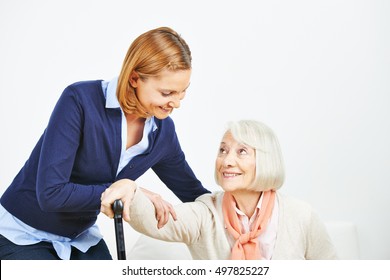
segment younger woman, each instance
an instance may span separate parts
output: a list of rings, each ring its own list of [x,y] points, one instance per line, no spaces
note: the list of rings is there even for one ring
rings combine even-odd
[[[176,134],[174,124],[169,115],[174,109],[179,107],[190,83],[191,69],[191,53],[189,47],[180,35],[170,28],[162,27],[147,32],[139,36],[130,46],[119,77],[109,81],[100,80],[77,82],[67,87],[57,103],[51,116],[47,127],[25,164],[1,198],[0,213],[0,259],[111,259],[111,255],[95,223],[100,209],[100,197],[108,186],[124,180],[135,180],[151,168],[168,187],[183,201],[192,201],[200,195],[208,192],[196,177],[187,163]],[[146,192],[152,198],[157,209],[158,223],[160,227],[168,220],[169,212],[174,213],[170,206]]]

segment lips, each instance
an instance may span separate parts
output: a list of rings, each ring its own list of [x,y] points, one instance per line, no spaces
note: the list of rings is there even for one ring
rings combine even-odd
[[[159,108],[164,111],[164,112],[169,113],[171,112],[172,108],[168,107],[164,107],[160,106]]]
[[[233,178],[241,175],[241,173],[240,173],[224,172],[222,173],[223,177],[228,178]]]

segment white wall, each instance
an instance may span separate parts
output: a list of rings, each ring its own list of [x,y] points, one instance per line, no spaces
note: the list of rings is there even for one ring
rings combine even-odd
[[[180,110],[173,113],[180,141],[190,163],[199,178],[212,190],[216,189],[213,178],[214,158],[224,124],[229,120],[252,118],[263,121],[272,127],[279,136],[284,153],[288,175],[283,191],[313,204],[325,221],[338,220],[352,221],[357,225],[361,259],[390,259],[390,184],[390,111],[390,2],[377,0],[277,1],[197,1],[160,1],[90,0],[86,1],[0,0],[0,108],[1,124],[0,192],[4,191],[24,162],[44,129],[51,111],[63,88],[71,82],[88,79],[108,79],[118,74],[124,56],[131,41],[145,31],[162,25],[173,27],[187,40],[193,53],[193,74],[191,86]],[[140,181],[176,202],[152,173],[147,173]]]

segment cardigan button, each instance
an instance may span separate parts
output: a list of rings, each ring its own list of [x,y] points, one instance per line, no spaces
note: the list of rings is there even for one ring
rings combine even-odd
[[[130,169],[134,168],[134,165],[130,165],[129,167]]]

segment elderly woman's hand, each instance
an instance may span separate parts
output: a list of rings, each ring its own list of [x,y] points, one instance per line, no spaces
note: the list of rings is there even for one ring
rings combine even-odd
[[[155,193],[143,188],[140,188],[146,196],[150,199],[153,204],[155,208],[155,214],[157,222],[158,222],[157,227],[161,228],[167,223],[169,219],[170,214],[175,221],[177,218],[176,213],[174,210],[173,206],[168,202],[162,199],[162,198],[159,194]]]

